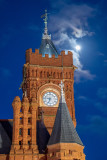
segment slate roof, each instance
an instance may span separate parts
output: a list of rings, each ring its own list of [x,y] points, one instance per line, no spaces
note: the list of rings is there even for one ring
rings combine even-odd
[[[12,133],[13,121],[11,120],[0,120],[0,154],[8,154],[10,150],[12,139]]]
[[[51,39],[52,38],[42,38],[42,41],[39,49],[39,53],[42,54],[42,55],[44,58],[46,53],[47,55],[48,53],[49,57],[52,57],[52,55],[55,55],[55,57],[58,57],[59,54],[56,49]]]
[[[11,146],[12,140],[12,134],[13,124],[13,120],[0,120],[0,154],[9,154]],[[37,143],[40,155],[41,154],[42,154],[46,152],[46,149],[48,141],[50,137],[50,136],[44,124],[43,120],[39,121],[37,121]]]
[[[43,114],[40,121],[37,121],[37,143],[40,155],[41,154],[43,154],[47,152],[46,147],[47,149],[47,144],[49,140],[50,136],[48,131],[46,127],[45,126],[43,118]]]
[[[65,99],[64,95],[65,94],[61,93],[61,97],[59,105],[57,112],[55,121],[52,133],[49,140],[48,145],[50,145],[60,143],[76,143],[82,145],[83,145],[83,144],[79,137],[77,132],[74,126],[70,115],[69,112]]]

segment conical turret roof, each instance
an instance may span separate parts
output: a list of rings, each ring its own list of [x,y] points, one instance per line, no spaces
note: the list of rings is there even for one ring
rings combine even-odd
[[[45,54],[48,54],[50,58],[51,57],[53,56],[51,55],[55,55],[55,57],[58,57],[59,54],[56,49],[51,39],[51,35],[48,35],[47,21],[48,17],[47,14],[48,16],[47,10],[45,10],[45,14],[40,17],[45,19],[43,19],[44,21],[45,26],[44,33],[42,39],[42,41],[39,49],[39,53],[42,54],[43,57],[45,57]]]
[[[42,55],[44,58],[46,53],[47,55],[48,53],[49,57],[52,57],[52,55],[55,55],[55,57],[59,57],[57,56],[59,55],[51,39],[45,38],[47,39],[42,38],[42,41],[39,49],[39,53],[42,54]]]
[[[61,85],[61,96],[58,109],[57,112],[55,121],[52,133],[50,138],[48,144],[49,145],[60,143],[76,143],[82,145],[83,145],[83,144],[80,138],[79,137],[77,132],[74,126],[70,115],[69,112],[65,99],[65,96],[64,96],[62,84]]]

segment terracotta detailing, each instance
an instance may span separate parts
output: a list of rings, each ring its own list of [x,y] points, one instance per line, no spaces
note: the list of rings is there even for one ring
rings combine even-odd
[[[47,160],[60,160],[58,159],[62,160],[66,159],[67,160],[85,160],[85,154],[83,152],[84,146],[78,145],[80,144],[72,143],[59,143],[57,144],[56,144],[48,146],[48,149]]]
[[[36,117],[37,107],[38,105],[36,99],[34,98],[33,97],[31,103],[29,103],[29,101],[27,97],[25,97],[22,99],[22,103],[19,97],[15,97],[15,98],[12,104],[14,113],[13,126],[13,135],[12,144],[9,156],[9,160],[29,160],[35,160],[39,159],[39,154],[37,145],[36,140],[36,127],[37,115]]]
[[[76,68],[73,64],[73,56],[72,52],[68,51],[67,55],[66,53],[65,55],[65,51],[62,51],[60,56],[59,54],[57,59],[54,55],[53,55],[50,59],[46,53],[45,57],[42,57],[42,54],[40,54],[38,49],[35,49],[35,52],[32,52],[32,49],[28,49],[27,51],[26,49],[26,64],[24,64],[24,71],[23,75],[25,75],[25,80],[23,86],[22,85],[23,92],[23,94],[27,88],[27,96],[30,102],[32,98],[36,98],[38,104],[37,113],[38,113],[37,118],[40,119],[40,115],[41,116],[39,111],[42,110],[44,111],[44,120],[46,127],[51,135],[51,133],[52,130],[56,114],[59,101],[60,97],[60,89],[59,85],[62,79],[63,79],[63,75],[64,74],[64,78],[65,94],[66,102],[71,116],[75,127],[76,127],[75,109],[74,102],[74,92],[73,88],[74,80],[74,71]],[[47,107],[43,102],[42,98],[44,93],[49,92],[47,91],[51,91],[55,93],[58,97],[58,103],[53,107]],[[63,59],[63,66],[62,65],[62,57]],[[62,67],[63,67],[63,74],[62,75]],[[52,122],[51,124],[50,119],[50,117]]]

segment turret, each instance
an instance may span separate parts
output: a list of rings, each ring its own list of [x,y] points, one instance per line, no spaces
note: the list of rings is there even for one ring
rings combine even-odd
[[[84,147],[82,142],[74,126],[70,115],[68,109],[65,99],[65,95],[63,89],[64,84],[61,81],[61,96],[58,109],[57,112],[55,121],[51,136],[50,137],[47,147],[48,147],[48,153],[47,160],[64,160],[62,159],[71,160],[85,160],[85,154],[83,152]]]
[[[20,114],[19,116],[21,107],[21,101],[19,97],[17,95],[14,99],[12,104],[14,116],[13,121],[13,129],[14,127],[13,131],[12,144],[12,148],[17,149],[19,149],[20,148],[19,143],[19,124]]]
[[[29,130],[28,125],[28,115],[29,105],[29,101],[27,97],[24,97],[22,101],[22,106],[23,120],[23,130],[21,127],[22,131],[22,136],[23,138],[22,139],[23,149],[28,149],[29,147],[29,140],[30,142],[28,135]]]
[[[37,154],[37,141],[36,137],[38,136],[35,136],[37,133],[36,127],[37,129],[36,125],[37,121],[36,123],[37,118],[37,114],[38,104],[36,98],[32,98],[30,108],[31,116],[32,117],[28,119],[31,121],[32,128],[31,126],[32,130],[30,131],[32,132],[31,137],[31,149],[32,147],[34,154],[36,152]]]
[[[24,159],[27,160],[32,158],[32,160],[38,159],[38,152],[36,136],[37,132],[36,130],[37,116],[37,111],[38,105],[35,98],[32,98],[32,100],[30,104],[29,101],[27,97],[25,95],[23,98],[21,103],[20,97],[16,96],[12,104],[13,108],[14,117],[13,122],[13,135],[12,144],[9,157],[9,160],[15,160],[19,160],[21,155],[21,157],[24,157],[24,154],[28,154],[28,156]],[[16,158],[14,159],[14,156],[16,156]]]

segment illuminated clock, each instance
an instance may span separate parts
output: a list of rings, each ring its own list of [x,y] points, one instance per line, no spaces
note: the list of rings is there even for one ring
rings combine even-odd
[[[58,98],[56,94],[52,92],[46,92],[43,96],[43,101],[45,105],[49,106],[53,106],[57,104],[58,100]]]

